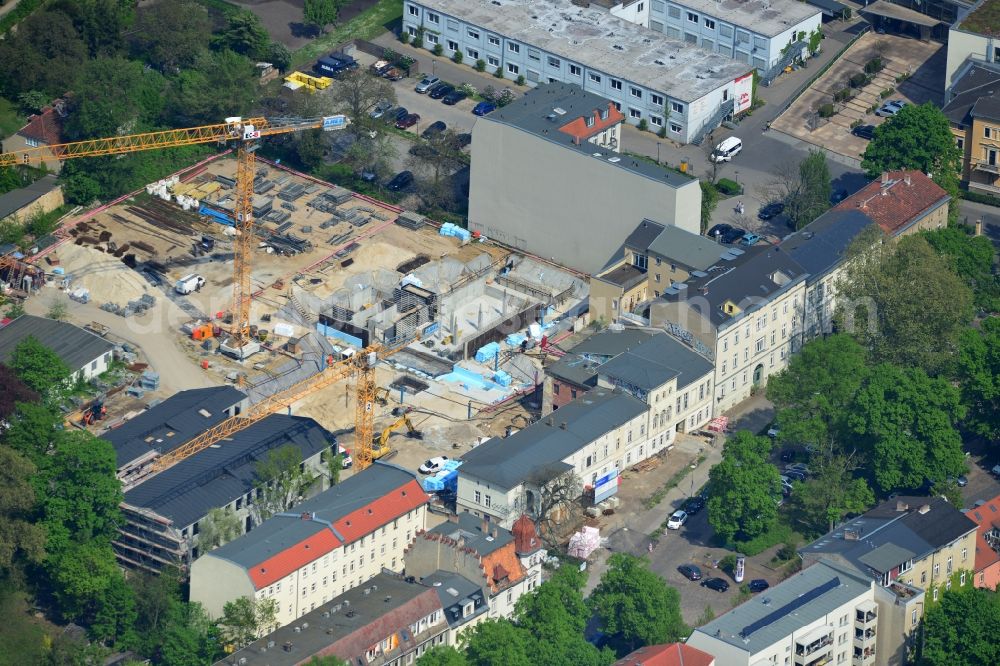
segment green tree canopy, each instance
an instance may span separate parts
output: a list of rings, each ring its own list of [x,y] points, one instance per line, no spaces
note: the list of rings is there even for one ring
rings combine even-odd
[[[212,25],[207,10],[196,2],[185,0],[181,2],[143,4],[139,9],[134,27],[133,52],[154,67],[167,74],[171,74],[180,69],[192,66],[197,58],[208,46]]]
[[[223,615],[218,624],[224,639],[239,649],[247,645],[266,633],[273,630],[277,627],[277,601],[272,598],[259,600],[244,596],[226,603],[223,608]]]
[[[866,480],[862,478],[855,478],[852,473],[856,467],[851,458],[843,455],[835,455],[831,457],[821,456],[815,457],[809,462],[813,476],[804,482],[796,484],[790,503],[798,512],[799,517],[809,532],[820,534],[833,530],[834,526],[847,515],[863,513],[875,503],[875,498]]]
[[[0,445],[0,579],[5,578],[18,561],[37,563],[41,561],[44,555],[45,533],[41,525],[34,519],[35,495],[31,482],[35,467],[29,460],[9,447]]]
[[[32,336],[28,336],[17,345],[14,349],[9,362],[9,366],[26,385],[37,392],[46,394],[59,387],[70,377],[71,369],[55,353]]]
[[[113,55],[121,49],[123,33],[133,21],[136,3],[130,0],[58,0],[50,5],[51,9],[66,14],[71,20],[77,33],[87,46],[90,56]]]
[[[463,653],[458,651],[454,646],[438,645],[425,652],[417,661],[417,666],[467,666],[468,662]]]
[[[769,438],[756,436],[747,431],[740,431],[727,440],[723,449],[722,460],[710,470],[710,497],[708,501],[708,520],[719,536],[728,541],[739,535],[745,538],[752,538],[766,531],[774,522],[777,516],[777,502],[781,496],[780,474],[777,468],[768,461],[772,445]]]
[[[3,389],[0,393],[0,420],[6,421],[15,411],[18,403],[33,402],[40,400],[40,395],[21,380],[11,368],[0,362],[0,385]]]
[[[919,663],[925,666],[977,666],[1000,663],[1000,641],[996,641],[996,629],[1000,624],[1000,598],[996,592],[969,587],[955,587],[944,593],[941,602],[928,608],[924,622],[921,656]]]
[[[84,62],[75,89],[71,111],[64,124],[64,133],[67,139],[76,140],[114,136],[121,133],[135,133],[154,128],[163,110],[165,82],[163,76],[154,71],[144,69],[140,62],[128,60],[122,57],[102,57]]]
[[[958,390],[943,378],[931,378],[920,368],[902,368],[888,364],[880,364],[872,369],[869,379],[859,391],[848,419],[848,427],[854,433],[858,447],[869,457],[874,479],[879,489],[887,494],[895,490],[920,488],[925,482],[941,481],[950,476],[957,476],[965,471],[961,438],[955,426],[963,413]]]
[[[15,98],[20,93],[32,91],[44,92],[52,100],[72,90],[81,64],[88,59],[87,45],[80,39],[70,18],[60,12],[36,11],[19,23],[16,32],[9,32],[0,43],[0,88],[6,97]]]
[[[300,449],[293,445],[286,445],[278,449],[269,451],[266,457],[256,464],[254,485],[260,494],[253,507],[258,522],[262,522],[276,513],[284,511],[290,507],[298,496],[302,495],[316,479],[311,471],[301,469],[302,457]]]
[[[340,0],[305,0],[303,11],[303,20],[306,25],[311,26],[321,32],[325,32],[327,26],[335,22],[338,15]]]
[[[808,156],[799,165],[798,186],[786,202],[785,214],[789,217],[789,221],[795,229],[800,229],[813,221],[829,208],[832,194],[831,178],[824,151],[811,149]]]
[[[532,638],[530,634],[506,619],[487,619],[461,635],[461,640],[464,646],[467,663],[471,666],[534,666],[535,662],[529,657]]]
[[[608,568],[602,576],[601,581],[589,597],[588,603],[599,623],[601,630],[610,637],[618,652],[622,656],[642,646],[678,641],[689,632],[683,621],[680,610],[680,596],[676,589],[669,587],[661,577],[649,570],[647,560],[623,553],[615,553],[609,558]]]
[[[964,331],[961,338],[959,355],[957,364],[963,405],[968,409],[965,425],[974,432],[994,442],[1000,440],[1000,319],[993,317],[982,320],[980,329],[971,329]]]
[[[945,228],[923,233],[926,239],[936,251],[944,257],[952,271],[963,280],[973,291],[975,306],[990,312],[1000,310],[1000,281],[992,269],[995,252],[992,242],[987,236],[972,236],[962,228],[950,226]]]
[[[270,41],[267,31],[259,17],[248,9],[229,13],[227,17],[227,26],[211,40],[214,47],[223,50],[227,49],[244,56],[255,59],[267,55]]]
[[[259,87],[253,64],[245,58],[229,50],[214,52],[204,52],[198,56],[193,67],[181,73],[171,81],[168,111],[174,122],[180,125],[196,125],[200,123],[216,123],[229,116],[242,115],[249,110],[256,96]]]
[[[16,409],[7,429],[2,434],[2,442],[31,461],[37,466],[46,464],[48,456],[58,434],[57,429],[62,419],[54,409],[42,404],[33,403],[17,403]]]

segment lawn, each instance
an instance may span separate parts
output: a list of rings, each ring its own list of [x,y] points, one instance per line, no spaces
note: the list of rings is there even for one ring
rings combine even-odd
[[[329,32],[300,48],[293,55],[291,69],[295,69],[351,39],[371,39],[388,30],[390,26],[402,18],[402,0],[381,0],[379,3],[344,24],[337,26]]]
[[[26,124],[26,119],[19,114],[15,104],[6,99],[0,97],[0,139],[10,136]]]

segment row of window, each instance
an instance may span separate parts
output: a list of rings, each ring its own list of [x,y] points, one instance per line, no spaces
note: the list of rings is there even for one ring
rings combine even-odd
[[[684,11],[686,25],[703,26],[705,30],[715,31],[718,26],[718,35],[723,38],[728,39],[732,38],[735,32],[737,44],[748,44],[753,43],[755,48],[767,49],[767,39],[762,36],[752,35],[749,31],[740,29],[723,23],[718,24],[714,18],[703,16],[691,11]],[[653,1],[653,13],[664,14],[670,19],[681,20],[682,14],[681,8],[676,6],[670,6],[664,13],[663,2]]]

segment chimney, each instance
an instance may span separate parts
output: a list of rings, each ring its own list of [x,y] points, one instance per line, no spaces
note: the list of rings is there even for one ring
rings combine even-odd
[[[913,183],[911,183],[911,178],[910,174],[906,173],[904,177],[904,181],[907,186],[909,186]]]
[[[899,512],[907,511],[909,508],[908,504],[902,501],[897,500],[896,507],[896,511]]]
[[[499,527],[494,524],[492,528],[491,534],[495,539],[498,535],[498,528]]]
[[[560,424],[560,428],[564,430],[568,429],[567,428],[567,423],[565,422],[561,422]]]
[[[483,519],[481,525],[481,531],[484,535],[488,535],[489,531],[489,524],[487,520]]]
[[[547,425],[552,426],[554,425],[554,421],[552,417],[550,416],[547,421]]]
[[[881,179],[882,185],[884,186],[889,184],[889,176],[888,172],[883,172]]]
[[[845,528],[844,535],[845,540],[852,541],[856,541],[860,539],[861,530],[858,528]]]
[[[930,510],[930,505],[928,504],[924,504],[919,507],[918,512],[918,513],[922,515],[927,514]]]

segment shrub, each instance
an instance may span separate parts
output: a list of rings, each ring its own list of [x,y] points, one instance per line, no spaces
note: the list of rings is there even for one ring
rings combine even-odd
[[[795,558],[797,554],[797,549],[794,542],[787,542],[778,550],[775,557],[777,561],[786,562]]]
[[[962,190],[960,193],[961,198],[973,202],[998,207],[1000,207],[1000,198],[995,196],[983,193]]]
[[[484,72],[486,68],[486,61],[482,59],[478,59],[473,67],[480,72]]]
[[[852,90],[849,88],[845,88],[838,91],[834,94],[834,100],[837,102],[843,102],[851,99],[853,96]]]
[[[835,115],[835,110],[833,104],[829,103],[826,103],[819,106],[818,113],[821,118],[829,118]]]
[[[502,107],[507,105],[514,101],[515,97],[514,93],[510,89],[505,89],[496,96],[495,101],[498,107]]]
[[[727,196],[731,196],[741,194],[743,190],[741,186],[733,180],[725,178],[721,178],[717,182],[714,187]]]
[[[888,88],[881,91],[880,96],[883,100],[889,97],[895,92],[895,88]]]
[[[735,541],[730,545],[731,549],[750,557],[757,555],[767,549],[779,543],[792,541],[793,537],[793,533],[791,527],[782,522],[778,522],[767,531],[751,540],[745,541]]]
[[[504,78],[503,68],[498,66],[494,72],[494,77],[499,78]]]
[[[910,73],[909,72],[906,72],[902,73],[896,77],[896,82],[899,83],[903,81],[904,81],[910,77]]]
[[[419,35],[412,38],[412,46],[416,48],[423,48],[423,38]]]
[[[520,86],[524,86],[526,82],[525,76],[524,75],[520,75],[516,78],[515,83]]]
[[[667,134],[666,126],[662,126],[657,135],[661,138],[666,138]]]
[[[476,96],[478,92],[475,87],[467,83],[463,83],[457,88],[462,92],[466,94],[467,96],[472,97]]]
[[[443,53],[443,46],[439,43],[434,45],[434,47],[432,51],[435,56],[441,56]]]
[[[641,131],[647,131],[648,129],[648,124],[647,119],[643,118],[638,122],[637,128]]]
[[[860,88],[867,84],[868,78],[865,73],[859,72],[850,77],[849,81],[851,87],[856,88]]]
[[[851,123],[850,128],[853,129],[860,126],[865,122],[859,118]]]
[[[460,65],[463,61],[463,53],[460,51],[455,51],[452,56],[452,61]]]
[[[882,70],[884,66],[882,62],[881,58],[876,57],[868,61],[865,65],[864,69],[866,73],[873,74],[878,72]]]
[[[731,575],[735,572],[736,564],[736,556],[732,554],[729,554],[720,559],[718,563],[719,569]]]
[[[410,36],[408,32],[404,31],[402,31],[400,37],[400,41],[404,44],[408,44],[410,40]]]

